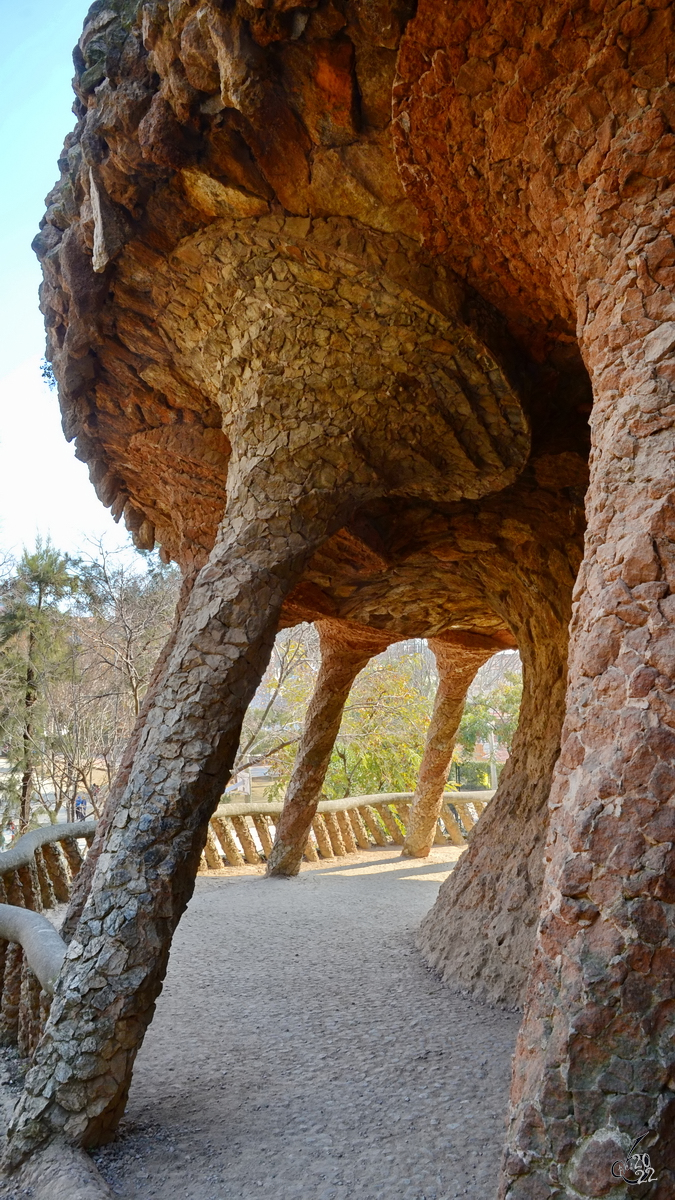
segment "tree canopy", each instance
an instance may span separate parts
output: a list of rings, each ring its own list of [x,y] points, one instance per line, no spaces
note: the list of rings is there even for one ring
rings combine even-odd
[[[159,653],[170,632],[180,581],[178,569],[163,565],[156,554],[109,554],[100,543],[75,559],[38,539],[34,548],[0,568],[0,737],[5,768],[0,773],[0,795],[4,823],[18,815],[22,829],[42,817],[74,819],[76,796],[85,796],[96,815],[115,775]],[[435,658],[424,640],[396,644],[369,662],[357,677],[346,705],[324,785],[324,795],[331,799],[358,794],[414,791],[437,686]],[[301,625],[278,634],[267,671],[246,714],[234,774],[263,764],[268,767],[273,797],[282,798],[291,775],[306,711],[320,665],[319,640],[313,625]],[[510,748],[517,722],[522,688],[517,655],[496,655],[479,673],[470,692],[459,731],[455,757],[468,780],[477,741]]]

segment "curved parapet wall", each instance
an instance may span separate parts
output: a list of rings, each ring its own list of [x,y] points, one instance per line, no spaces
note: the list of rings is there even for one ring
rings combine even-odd
[[[30,969],[38,979],[43,990],[53,996],[55,983],[62,966],[67,947],[57,931],[48,919],[40,914],[27,909],[0,903],[0,938],[21,946]]]
[[[320,802],[311,826],[304,853],[305,861],[331,860],[372,846],[403,845],[415,792],[366,795]],[[228,866],[257,865],[266,861],[271,852],[279,817],[284,807],[282,803],[246,803],[228,802],[218,807],[211,820],[211,829],[202,861],[202,871],[217,869],[223,865],[223,857]],[[494,794],[490,791],[444,793],[434,844],[464,846],[471,837],[477,821]]]
[[[60,823],[32,830],[22,836],[7,850],[0,854],[0,879],[6,873],[28,865],[34,861],[35,851],[45,846],[60,843],[66,839],[87,839],[94,835],[97,823],[95,818],[89,818],[85,820],[71,823]]]

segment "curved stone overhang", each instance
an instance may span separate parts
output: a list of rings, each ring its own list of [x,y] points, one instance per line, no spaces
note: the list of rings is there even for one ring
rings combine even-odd
[[[517,348],[501,315],[458,277],[435,245],[424,246],[418,215],[402,189],[391,138],[391,95],[400,40],[412,11],[385,1],[325,0],[301,10],[277,4],[256,10],[240,1],[227,15],[215,4],[94,4],[75,55],[78,124],[60,159],[62,173],[35,244],[45,272],[42,301],[67,438],[74,438],[102,502],[126,522],[141,548],[157,543],[188,571],[206,560],[225,507],[228,468],[250,414],[251,379],[264,399],[254,416],[292,437],[308,392],[318,428],[330,427],[336,455],[356,455],[374,493],[383,496],[325,544],[284,606],[282,624],[334,615],[408,636],[431,636],[447,628],[511,635],[497,598],[490,598],[491,558],[543,538],[565,553],[578,542],[587,442],[588,380],[571,343],[541,366]],[[529,533],[507,524],[520,503]],[[485,536],[503,509],[504,536]],[[481,532],[466,538],[467,522]]]
[[[67,437],[74,437],[100,497],[118,520],[122,513],[141,548],[159,540],[166,554],[187,564],[207,554],[225,504],[233,400],[254,359],[261,359],[267,390],[280,368],[274,345],[294,328],[304,337],[294,363],[285,363],[284,387],[303,374],[322,424],[338,417],[339,432],[383,492],[451,500],[499,489],[512,481],[528,457],[529,433],[518,390],[494,347],[494,313],[477,322],[464,288],[420,247],[415,213],[403,195],[393,157],[389,108],[398,42],[409,13],[402,7],[357,3],[314,5],[309,13],[279,5],[262,12],[242,3],[226,14],[215,4],[145,5],[95,3],[75,54],[78,127],[66,141],[61,170],[36,246],[46,275],[41,297]]]

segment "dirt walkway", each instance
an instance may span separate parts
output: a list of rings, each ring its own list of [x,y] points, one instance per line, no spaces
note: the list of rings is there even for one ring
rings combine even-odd
[[[120,1140],[95,1156],[112,1189],[128,1200],[435,1200],[460,1196],[490,1200],[495,1190],[512,1050],[518,1017],[469,1003],[447,990],[422,964],[412,942],[415,930],[457,854],[439,847],[423,865],[406,862],[390,851],[366,852],[344,864],[305,870],[296,881],[267,880],[254,873],[199,879],[193,899],[176,935],[165,987],[139,1060]]]

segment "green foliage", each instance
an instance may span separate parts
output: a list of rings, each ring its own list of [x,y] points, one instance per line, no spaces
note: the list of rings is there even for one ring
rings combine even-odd
[[[79,589],[78,563],[55,549],[48,538],[44,544],[38,536],[35,549],[31,554],[25,549],[14,571],[4,585],[1,596],[2,610],[0,614],[0,646],[32,630],[50,630],[61,615],[60,605],[65,599],[73,596]],[[43,651],[49,640],[42,638]]]
[[[414,790],[435,692],[435,679],[426,648],[421,645],[409,653],[397,648],[372,660],[357,677],[346,706],[324,785],[323,795],[334,800],[348,795]],[[282,707],[286,722],[284,729],[294,729],[294,740],[266,759],[273,768],[275,777],[269,798],[283,798],[292,773],[297,746],[319,663],[317,646],[304,659],[294,685],[295,693],[286,682]]]
[[[0,707],[0,733],[10,772],[3,779],[2,787],[4,807],[10,811],[18,805],[21,822],[24,827],[29,823],[36,770],[36,739],[46,724],[46,697],[49,685],[67,674],[70,662],[67,632],[68,604],[79,590],[78,563],[57,551],[48,539],[44,542],[38,537],[34,552],[24,551],[21,558],[4,583],[0,597],[0,676],[2,680],[2,703]]]
[[[491,787],[490,762],[465,761],[463,760],[454,762],[448,789],[462,789],[466,791],[479,790],[489,790]],[[496,766],[498,776],[503,766],[499,762]]]
[[[458,733],[457,741],[466,756],[472,754],[475,748],[476,742],[489,742],[491,737],[510,751],[517,726],[522,695],[522,679],[521,674],[511,671],[505,673],[502,679],[487,691],[468,698]]]
[[[371,661],[357,678],[346,706],[324,785],[324,794],[332,800],[351,795],[414,791],[433,705],[433,694],[422,683],[425,677],[418,653],[401,654],[389,652]]]

